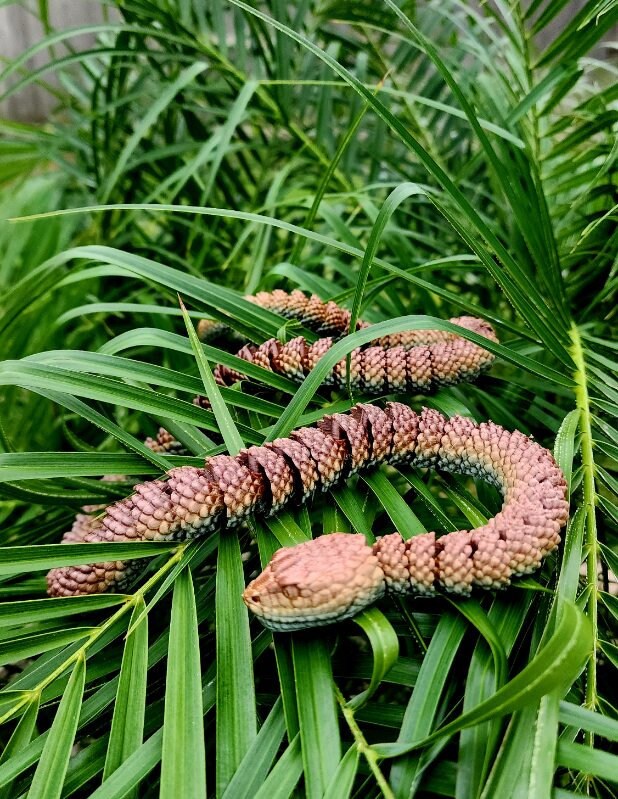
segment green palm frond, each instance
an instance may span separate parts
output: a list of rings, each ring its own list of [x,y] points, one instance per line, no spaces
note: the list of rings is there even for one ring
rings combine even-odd
[[[618,527],[618,358],[615,338],[618,90],[609,36],[618,19],[618,5],[610,0],[564,3],[366,2],[122,0],[110,22],[53,30],[0,72],[0,100],[36,83],[56,96],[59,110],[44,127],[0,121],[0,331],[0,666],[0,797],[302,797],[544,797],[617,796],[616,714]],[[496,491],[465,479],[394,467],[357,477],[311,504],[228,535],[183,544],[114,544],[109,559],[149,555],[146,574],[128,595],[44,599],[46,568],[92,561],[94,545],[59,546],[60,537],[82,505],[104,505],[128,494],[134,481],[273,437],[364,399],[321,385],[332,363],[370,336],[363,330],[341,340],[302,385],[236,358],[237,340],[262,341],[308,333],[299,326],[241,299],[244,292],[293,287],[339,301],[384,332],[431,326],[460,313],[482,314],[499,330],[496,365],[476,383],[405,400],[518,428],[552,449],[569,483],[571,517],[560,553],[507,592],[451,603],[445,599],[387,600],[350,622],[316,632],[273,635],[247,617],[241,588],[277,548],[339,529],[374,534],[459,529],[482,523],[500,508]],[[200,345],[191,326],[201,315],[226,323],[238,338]],[[156,455],[141,442],[163,424],[183,444],[185,455]],[[247,380],[219,391],[209,371],[217,362],[242,371]],[[206,391],[214,411],[192,405],[192,395]],[[29,58],[46,53],[48,64],[28,70]]]

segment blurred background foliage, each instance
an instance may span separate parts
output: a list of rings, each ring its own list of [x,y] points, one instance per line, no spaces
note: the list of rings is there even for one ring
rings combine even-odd
[[[102,5],[101,24],[54,29],[46,1],[32,6],[46,31],[40,42],[2,66],[0,101],[36,84],[55,98],[56,110],[45,124],[0,120],[0,321],[3,361],[0,365],[0,651],[2,655],[0,797],[136,796],[297,797],[604,797],[616,795],[617,537],[616,223],[617,69],[609,36],[618,19],[614,0],[529,2],[282,2],[126,0]],[[337,529],[375,535],[456,529],[480,523],[500,507],[495,491],[469,481],[402,468],[368,474],[299,510],[231,535],[182,545],[170,553],[153,548],[148,575],[130,595],[58,601],[45,599],[43,570],[68,561],[58,542],[82,504],[105,503],[129,493],[133,482],[220,450],[236,440],[259,441],[362,399],[257,373],[223,394],[229,413],[220,416],[190,404],[203,386],[176,297],[180,292],[194,319],[216,318],[252,342],[298,334],[299,327],[241,301],[243,294],[276,287],[297,288],[353,305],[372,323],[412,314],[443,319],[466,312],[484,316],[495,325],[502,340],[495,368],[477,383],[405,400],[519,428],[553,449],[570,483],[573,513],[563,549],[539,573],[503,594],[450,603],[447,599],[386,601],[354,621],[314,633],[273,636],[248,619],[240,598],[241,587],[277,547]],[[140,442],[163,423],[191,454],[152,458]],[[227,359],[238,347],[231,338],[203,348],[211,364]]]

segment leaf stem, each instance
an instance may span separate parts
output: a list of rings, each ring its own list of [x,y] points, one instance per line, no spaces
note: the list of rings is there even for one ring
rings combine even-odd
[[[364,756],[373,775],[385,799],[395,799],[395,794],[384,776],[379,766],[378,761],[379,757],[375,750],[368,744],[356,721],[353,708],[348,705],[338,687],[334,684],[334,691],[343,715],[354,738],[358,751]]]
[[[598,703],[596,663],[596,654],[598,635],[598,600],[599,592],[597,574],[600,551],[597,533],[595,469],[591,415],[584,352],[579,330],[574,323],[571,328],[570,336],[572,344],[570,349],[576,368],[574,373],[576,405],[580,411],[581,455],[583,475],[582,487],[585,518],[586,572],[588,589],[587,610],[592,626],[593,636],[593,654],[588,663],[587,672],[585,706],[594,711]],[[593,745],[593,734],[587,733],[587,743]]]
[[[85,657],[86,651],[107,630],[128,611],[132,609],[140,598],[144,596],[150,588],[182,558],[189,542],[178,547],[166,562],[144,585],[139,587],[133,594],[129,595],[123,604],[103,623],[92,630],[81,647],[73,653],[50,674],[46,677],[19,702],[11,707],[0,719],[0,724],[13,717],[21,707],[39,699],[43,690],[61,676],[74,663]]]

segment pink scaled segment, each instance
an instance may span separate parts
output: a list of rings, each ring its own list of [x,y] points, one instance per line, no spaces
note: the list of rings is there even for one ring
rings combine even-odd
[[[439,590],[468,595],[473,586],[496,588],[508,585],[511,577],[538,569],[543,557],[557,547],[568,513],[563,476],[549,452],[519,432],[509,432],[491,422],[478,424],[457,415],[449,420],[434,410],[424,409],[420,415],[400,403],[389,403],[384,410],[370,405],[357,405],[350,413],[328,416],[315,428],[301,428],[290,437],[259,447],[251,447],[234,457],[222,455],[207,459],[204,468],[181,467],[170,470],[165,479],[140,484],[132,496],[109,507],[80,539],[85,542],[153,540],[182,540],[239,525],[249,514],[268,515],[296,498],[301,500],[344,480],[354,471],[382,463],[420,465],[484,478],[500,487],[504,495],[503,509],[483,527],[437,537],[428,532],[406,541],[397,534],[386,536],[370,548],[362,536],[339,534],[330,535],[277,553],[265,571],[248,586],[243,597],[251,610],[273,629],[295,629],[326,624],[348,617],[387,591],[432,594]],[[110,562],[52,570],[49,575],[49,593],[57,596],[123,589],[134,575],[134,563]]]
[[[332,534],[277,552],[261,575],[246,588],[243,598],[250,609],[271,629],[284,631],[324,625],[352,616],[387,592],[433,595],[439,590],[467,596],[474,587],[493,589],[508,586],[512,577],[537,570],[543,558],[558,546],[560,530],[568,518],[565,481],[550,452],[518,432],[511,433],[492,423],[476,424],[466,418],[456,416],[448,420],[436,411],[424,409],[420,417],[403,405],[391,403],[381,412],[394,423],[390,451],[385,460],[391,463],[405,462],[484,478],[501,488],[504,498],[503,509],[483,527],[450,533],[438,538],[433,531],[405,540],[398,532],[381,538],[371,547],[362,535]]]

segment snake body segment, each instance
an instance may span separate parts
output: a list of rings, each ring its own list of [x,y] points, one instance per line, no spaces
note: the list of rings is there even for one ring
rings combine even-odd
[[[87,542],[146,540],[182,540],[238,525],[251,513],[265,516],[278,511],[295,497],[301,501],[348,478],[353,472],[383,463],[419,465],[486,478],[503,489],[504,508],[484,526],[471,531],[457,531],[438,538],[430,532],[405,541],[396,533],[382,538],[371,548],[360,535],[330,535],[277,553],[265,571],[247,587],[244,597],[251,610],[273,629],[294,629],[325,624],[354,614],[359,608],[372,602],[385,591],[433,594],[439,589],[465,595],[475,586],[494,588],[508,585],[511,576],[534,571],[559,542],[559,532],[568,515],[564,479],[549,452],[519,432],[511,433],[490,422],[478,424],[459,416],[449,419],[426,407],[420,415],[400,403],[388,403],[384,410],[371,405],[357,405],[350,413],[328,416],[315,428],[300,428],[289,437],[258,447],[251,447],[235,456],[220,455],[207,459],[204,468],[180,467],[168,471],[167,479],[139,484],[131,497],[112,504],[81,540]],[[57,596],[123,589],[132,578],[137,564],[111,563],[55,569],[49,575],[50,594]]]
[[[434,330],[413,330],[376,339],[371,346],[354,349],[351,353],[349,376],[346,375],[346,359],[342,359],[325,379],[324,384],[339,388],[348,385],[354,390],[363,390],[371,393],[390,392],[427,392],[440,386],[473,380],[493,362],[493,354],[453,332]],[[259,346],[247,345],[236,354],[245,360],[295,380],[303,380],[333,344],[336,337],[347,332],[350,324],[350,313],[333,302],[323,302],[316,296],[309,298],[298,290],[289,294],[281,290],[270,293],[263,292],[247,299],[291,319],[296,319],[324,336],[311,344],[302,335],[284,344],[273,338]],[[497,338],[490,324],[478,318],[466,316],[454,318],[449,321],[495,342]],[[243,377],[241,373],[219,364],[213,373],[220,384],[227,385]],[[358,322],[357,329],[369,327],[366,322]]]
[[[348,479],[353,473],[383,464],[406,464],[481,477],[503,491],[503,509],[485,525],[474,530],[452,532],[439,538],[432,531],[406,540],[396,533],[385,536],[370,547],[360,535],[332,534],[277,552],[265,570],[244,591],[245,604],[272,630],[291,630],[327,624],[351,616],[386,592],[432,594],[440,590],[466,595],[475,587],[496,588],[508,585],[511,576],[534,571],[559,542],[559,533],[568,516],[565,480],[549,452],[518,431],[509,432],[491,422],[478,424],[457,415],[450,419],[426,407],[419,415],[401,403],[390,402],[383,408],[359,403],[351,412],[327,416],[315,427],[298,428],[286,438],[245,449],[236,456],[222,455],[207,458],[203,468],[185,466],[171,469],[164,478],[136,485],[134,494],[108,507],[100,517],[80,515],[64,541],[98,542],[152,540],[184,540],[241,525],[249,515],[270,516],[292,502],[299,503]],[[421,390],[474,376],[491,363],[493,357],[480,347],[456,335],[439,331],[413,331],[352,353],[351,385],[373,391]],[[126,589],[141,566],[140,561],[112,561],[53,569],[48,576],[49,594],[60,596]],[[350,321],[349,311],[293,291],[257,295],[254,301],[333,336],[346,331]],[[301,379],[333,342],[325,338],[309,346],[302,338],[285,345],[272,341],[258,347],[245,347],[239,354],[248,361]],[[466,316],[456,322],[496,341],[489,324]],[[173,452],[177,444],[163,431],[147,445],[162,452]],[[345,362],[331,372],[331,385],[341,385],[345,380]],[[238,374],[219,367],[216,377],[221,384],[238,379]]]
[[[473,587],[500,588],[509,584],[511,577],[537,570],[543,558],[559,545],[559,533],[568,516],[565,481],[550,452],[517,431],[512,433],[491,422],[478,424],[457,415],[448,420],[436,411],[424,408],[420,416],[399,403],[389,403],[383,412],[373,406],[358,406],[348,415],[338,414],[325,420],[321,429],[343,431],[342,423],[353,428],[352,435],[344,434],[351,464],[360,457],[360,468],[373,458],[373,430],[377,429],[381,462],[428,466],[441,470],[481,477],[501,488],[504,499],[502,510],[482,527],[448,533],[438,539],[433,531],[405,540],[397,533],[384,536],[370,547],[362,535],[333,534],[276,552],[268,566],[245,590],[244,601],[269,629],[285,631],[324,625],[352,616],[386,592],[433,595],[439,590],[468,596]]]

